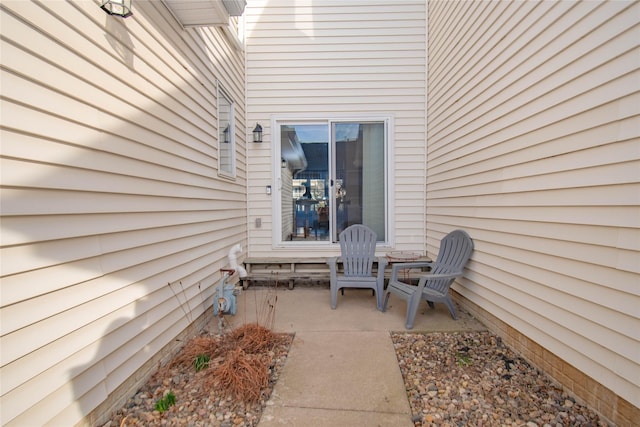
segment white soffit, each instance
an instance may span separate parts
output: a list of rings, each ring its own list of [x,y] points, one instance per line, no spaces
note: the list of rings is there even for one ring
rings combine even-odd
[[[228,25],[230,16],[241,16],[246,5],[246,0],[162,0],[183,27],[196,26],[213,26]]]

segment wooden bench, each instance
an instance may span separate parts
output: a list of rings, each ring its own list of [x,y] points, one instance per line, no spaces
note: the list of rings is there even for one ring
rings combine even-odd
[[[287,283],[289,289],[293,289],[296,280],[301,281],[323,280],[328,282],[330,278],[329,266],[325,263],[327,258],[318,257],[312,258],[287,258],[266,257],[262,258],[248,258],[244,260],[243,265],[247,272],[247,276],[240,279],[243,289],[247,289],[250,282],[269,282],[275,284]],[[430,261],[425,257],[420,257],[419,261]],[[390,277],[390,269],[388,265],[386,275]],[[377,271],[374,263],[374,274]],[[342,261],[338,258],[339,266]]]
[[[247,289],[250,281],[280,283],[287,282],[289,289],[293,289],[295,280],[329,280],[329,269],[325,258],[247,258],[243,263],[248,275],[241,279],[243,288]]]

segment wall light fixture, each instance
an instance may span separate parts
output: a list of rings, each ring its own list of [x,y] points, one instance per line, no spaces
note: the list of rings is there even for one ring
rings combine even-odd
[[[102,0],[100,7],[107,13],[111,15],[118,16],[124,18],[128,17],[132,15],[132,11],[131,7],[132,5],[132,0]]]
[[[263,129],[261,125],[257,123],[254,129],[253,130],[253,142],[256,143],[262,143],[262,135]]]

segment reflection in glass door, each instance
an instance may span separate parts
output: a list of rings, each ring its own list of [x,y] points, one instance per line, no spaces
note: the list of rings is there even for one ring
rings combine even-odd
[[[329,182],[329,134],[327,125],[309,124],[281,125],[281,183],[282,240],[297,241],[326,241],[330,239],[330,212],[331,206]]]
[[[385,130],[384,122],[373,122],[369,123],[355,122],[337,122],[332,124],[332,140],[335,141],[334,178],[335,217],[334,242],[342,230],[353,224],[363,224],[373,229],[377,234],[379,241],[385,241],[385,192],[384,140]]]

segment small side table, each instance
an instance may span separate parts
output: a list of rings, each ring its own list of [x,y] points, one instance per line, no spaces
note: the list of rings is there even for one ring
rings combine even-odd
[[[388,265],[391,266],[398,263],[415,262],[431,262],[432,260],[428,257],[419,253],[415,252],[405,252],[402,251],[398,252],[390,252],[385,255],[388,261]],[[407,269],[403,271],[405,283],[412,284],[411,269]]]

